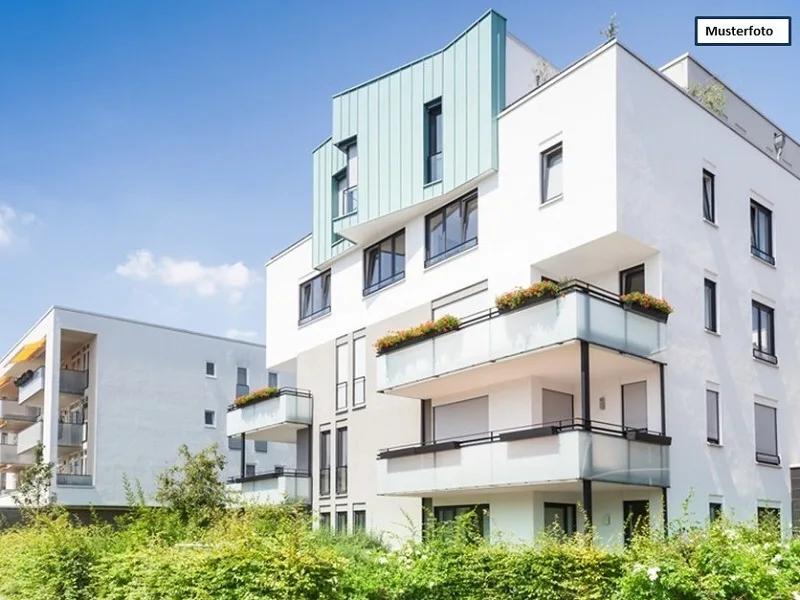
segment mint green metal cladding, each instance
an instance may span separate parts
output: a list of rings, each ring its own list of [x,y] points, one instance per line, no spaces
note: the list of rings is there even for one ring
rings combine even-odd
[[[334,228],[365,223],[441,195],[492,169],[497,169],[497,115],[505,104],[506,20],[494,11],[490,11],[442,50],[335,96],[333,100],[333,137],[314,151],[314,190],[313,259],[315,267],[329,260],[352,245],[349,241],[335,242]],[[354,137],[358,145],[358,212],[337,219],[333,175],[345,167],[345,155],[335,144]],[[441,181],[425,185],[425,104],[440,98],[442,102],[443,138],[443,168]]]

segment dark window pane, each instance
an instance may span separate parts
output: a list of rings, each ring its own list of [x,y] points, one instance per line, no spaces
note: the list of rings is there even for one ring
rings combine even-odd
[[[403,230],[395,239],[395,274],[404,273],[405,269],[405,234]]]
[[[380,248],[371,248],[367,254],[367,260],[368,264],[367,269],[367,287],[377,285],[380,281]]]
[[[431,216],[428,222],[428,256],[433,257],[438,255],[445,251],[444,240],[444,228],[443,213],[439,212]]]
[[[445,250],[451,249],[459,245],[462,241],[461,237],[462,233],[461,222],[461,203],[453,203],[445,209]]]
[[[478,222],[477,197],[467,202],[465,206],[464,232],[463,237],[463,241],[471,240],[477,237],[478,233]]]

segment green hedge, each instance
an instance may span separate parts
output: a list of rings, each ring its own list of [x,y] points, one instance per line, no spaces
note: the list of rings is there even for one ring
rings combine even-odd
[[[564,540],[546,536],[527,546],[489,545],[475,538],[467,522],[435,529],[425,542],[409,542],[392,551],[378,540],[363,536],[339,536],[312,532],[307,517],[295,508],[277,507],[230,514],[208,529],[179,528],[168,514],[142,510],[115,530],[101,525],[79,526],[62,513],[0,534],[4,558],[0,576],[0,596],[10,600],[339,600],[587,600],[793,600],[800,595],[800,541],[782,540],[758,528],[721,522],[710,527],[685,528],[666,539],[640,536],[626,551],[613,551],[594,545],[581,535]]]

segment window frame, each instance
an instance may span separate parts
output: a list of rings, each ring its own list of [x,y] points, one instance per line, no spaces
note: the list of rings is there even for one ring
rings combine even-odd
[[[268,387],[278,388],[279,384],[278,373],[274,371],[268,371],[268,381],[267,383]],[[274,377],[274,383],[272,382]]]
[[[477,225],[474,237],[465,239],[467,222],[464,217],[468,215],[467,207],[474,202],[476,218],[478,218],[478,190],[474,189],[468,193],[426,215],[425,220],[425,256],[424,267],[429,268],[478,245],[479,233]],[[442,251],[435,255],[431,255],[431,221],[436,217],[441,215],[442,236],[446,247],[447,233],[447,212],[451,207],[459,205],[461,238],[459,243]]]
[[[405,279],[406,249],[406,229],[402,228],[365,249],[363,253],[363,282],[362,295],[365,297],[371,295],[388,286]],[[391,269],[392,275],[383,279],[382,274],[381,247],[386,241],[391,241],[392,264]],[[379,280],[374,284],[369,284],[370,267],[372,263],[370,254],[376,250],[378,253],[378,270]],[[402,237],[403,244],[402,252],[403,260],[403,267],[402,271],[398,271],[396,266],[398,253],[397,250],[397,240]]]
[[[344,535],[348,533],[348,513],[346,509],[344,510],[337,510],[335,514],[335,533],[338,535]]]
[[[353,391],[352,406],[354,409],[366,406],[366,358],[367,354],[366,343],[366,334],[361,334],[353,337],[352,348],[352,363]],[[360,370],[364,373],[359,374]]]
[[[350,348],[349,340],[345,339],[337,342],[335,346],[335,355],[334,359],[336,375],[335,402],[334,406],[336,413],[346,412],[349,405],[349,396],[348,381],[350,378],[348,374]]]
[[[306,324],[324,316],[331,312],[331,270],[327,269],[321,273],[300,283],[299,286],[298,326]],[[320,292],[323,296],[323,306],[317,311],[303,315],[304,301],[304,291],[307,287],[310,288],[310,306],[313,311],[315,282],[320,281]],[[326,299],[325,288],[327,282],[327,304],[324,303]]]
[[[773,211],[762,204],[750,198],[751,254],[763,262],[775,266],[774,245]],[[759,216],[767,220],[767,240],[759,240],[757,235],[759,230],[757,224]],[[765,245],[767,249],[762,249],[761,245]]]
[[[443,181],[443,173],[435,180],[432,165],[433,160],[437,157],[443,158],[443,120],[442,97],[425,104],[424,108],[425,112],[425,154],[424,177],[424,185],[429,185]],[[438,117],[441,123],[442,135],[439,135],[438,128],[434,126],[434,117]],[[439,151],[433,152],[434,148]]]
[[[237,385],[249,386],[249,369],[246,367],[237,366]],[[240,382],[240,376],[243,371],[244,375],[244,383]]]
[[[204,426],[207,428],[216,428],[217,424],[216,411],[212,409],[204,409]],[[208,416],[211,415],[211,423],[208,423]]]
[[[646,271],[645,264],[642,263],[637,265],[624,269],[619,272],[620,291],[620,295],[625,295],[632,292],[626,290],[626,284],[631,276],[641,272],[643,281],[643,286],[645,289],[641,290],[644,294],[646,287]],[[632,291],[638,291],[637,289]]]
[[[228,437],[228,451],[241,451],[244,447],[241,437],[237,435],[238,436],[232,436]]]
[[[254,452],[259,453],[268,453],[269,442],[265,440],[254,440]]]
[[[721,445],[721,430],[720,415],[719,392],[716,390],[706,388],[706,439],[707,443],[715,445]],[[710,436],[709,433],[710,424],[708,421],[708,415],[710,398],[709,394],[713,394],[714,404],[714,411],[716,415],[716,436]]]
[[[216,363],[212,361],[205,361],[205,376],[208,378],[217,378]],[[210,372],[209,371],[209,366],[211,367]]]
[[[717,298],[717,282],[708,278],[704,278],[704,327],[707,332],[719,333],[718,321]],[[709,292],[711,297],[709,300]]]
[[[365,508],[355,509],[353,509],[352,530],[353,533],[365,533],[367,529],[367,517]]]
[[[329,532],[331,528],[331,514],[330,509],[326,511],[320,511],[319,516],[319,529],[327,529]]]
[[[753,357],[757,359],[770,364],[777,365],[777,352],[775,342],[775,308],[753,299],[752,301],[751,318],[758,314],[758,324],[754,323],[751,324],[751,338],[757,331],[758,341],[753,341]],[[771,352],[764,350],[765,344],[762,335],[763,328],[762,323],[765,314],[769,316],[769,327],[767,327],[767,340],[771,348]]]
[[[331,458],[332,438],[330,429],[319,431],[320,443],[319,459],[320,463],[320,489],[319,493],[321,497],[329,497],[331,493],[331,480],[330,476],[331,470]],[[327,482],[327,486],[323,486],[323,482]]]
[[[564,512],[572,521],[570,530],[568,532],[568,519],[566,519],[561,528],[565,536],[571,535],[577,533],[577,505],[571,503],[549,502],[544,502],[543,509],[545,515],[548,508],[556,509]],[[548,528],[548,526],[545,519],[545,528]]]
[[[244,476],[247,477],[255,477],[257,470],[257,464],[255,463],[245,463],[245,472]]]
[[[449,523],[465,514],[472,513],[475,519],[475,525],[477,532],[484,538],[489,538],[490,532],[486,526],[491,527],[490,518],[490,504],[486,503],[484,504],[468,504],[438,505],[433,507],[433,518],[438,526]],[[454,515],[453,519],[442,519],[442,513],[447,510],[453,511]],[[461,509],[465,511],[462,515],[457,514]]]
[[[703,176],[702,180],[703,184],[703,219],[710,223],[716,224],[715,190],[715,175],[707,169],[702,169]],[[707,195],[707,192],[710,192],[710,199]],[[707,181],[710,184],[707,188]]]
[[[348,492],[348,472],[349,454],[348,427],[344,425],[336,427],[335,454],[336,473],[335,482],[335,490],[336,496],[345,496]]]
[[[709,501],[709,522],[713,523],[718,520],[723,516],[724,507],[722,502],[715,502]]]
[[[564,158],[563,153],[563,142],[560,141],[540,152],[540,206],[557,200],[564,197],[563,184],[564,183],[563,170]],[[546,197],[551,166],[550,161],[556,155],[560,156],[562,168],[562,179],[561,192],[551,197]]]
[[[754,435],[755,455],[757,463],[775,466],[779,466],[781,463],[779,447],[777,411],[777,407],[759,402],[754,402]],[[775,454],[759,451],[758,429],[755,417],[759,406],[772,412],[772,416],[773,434]]]

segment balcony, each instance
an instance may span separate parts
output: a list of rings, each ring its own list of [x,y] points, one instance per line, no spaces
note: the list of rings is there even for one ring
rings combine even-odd
[[[19,404],[27,403],[32,406],[42,406],[45,372],[45,367],[43,366],[31,372],[24,374],[18,380],[19,393],[18,398]],[[80,371],[61,369],[59,386],[60,402],[67,403],[73,400],[72,396],[82,396],[88,386],[88,371]]]
[[[311,475],[306,471],[276,467],[274,470],[249,476],[228,479],[228,490],[241,493],[243,500],[248,503],[265,504],[294,503],[311,504]]]
[[[18,448],[17,444],[0,444],[0,464],[7,466],[27,466],[33,464],[34,460],[33,456],[29,454],[23,455],[18,454]]]
[[[548,351],[554,347],[581,340],[632,356],[653,360],[666,347],[666,324],[663,319],[625,307],[615,295],[582,282],[573,282],[563,289],[559,297],[543,299],[535,304],[509,312],[491,309],[463,321],[457,330],[413,342],[380,354],[377,359],[377,390],[391,394],[419,398],[429,398],[452,392],[448,386],[454,375],[470,370],[485,383],[510,378],[523,371],[536,371],[537,361],[543,369]]]
[[[0,427],[4,431],[18,432],[28,427],[38,419],[40,412],[39,408],[28,406],[21,406],[17,400],[0,400]]]
[[[57,473],[56,478],[57,485],[62,486],[88,487],[93,486],[92,475],[82,474],[77,474]]]
[[[377,490],[379,495],[416,497],[446,493],[503,488],[529,488],[585,479],[605,483],[669,487],[669,448],[671,438],[643,430],[625,429],[617,425],[573,420],[497,432],[461,440],[448,440],[384,450],[378,455]]]
[[[75,448],[80,448],[86,438],[85,434],[87,425],[86,423],[66,423],[58,422],[58,450],[59,456],[75,451]],[[37,445],[43,441],[43,421],[38,422],[19,433],[17,439],[17,452],[21,454],[33,450]]]
[[[264,441],[295,443],[297,431],[311,425],[313,416],[312,395],[309,391],[290,388],[281,388],[276,395],[253,401],[241,407],[229,406],[227,416],[227,436],[235,436],[244,433],[248,439]]]

